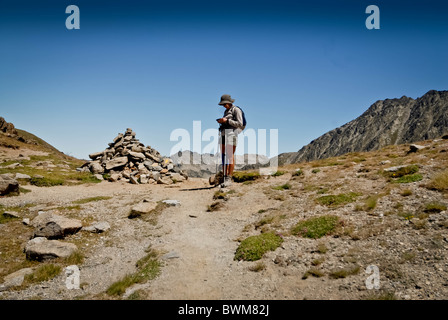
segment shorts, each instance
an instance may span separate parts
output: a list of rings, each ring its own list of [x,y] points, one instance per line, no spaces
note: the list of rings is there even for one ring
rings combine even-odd
[[[230,135],[222,135],[221,138],[221,144],[227,145],[231,145],[236,147],[238,142],[238,136],[233,134],[228,134]]]

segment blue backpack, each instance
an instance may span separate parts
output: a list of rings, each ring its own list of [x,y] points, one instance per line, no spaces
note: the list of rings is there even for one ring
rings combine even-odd
[[[243,129],[245,128],[247,123],[246,119],[245,114],[241,107],[237,106],[235,106],[241,110],[243,119]]]

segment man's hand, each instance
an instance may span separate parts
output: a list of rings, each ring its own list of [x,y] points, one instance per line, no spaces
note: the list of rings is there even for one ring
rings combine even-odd
[[[223,118],[225,117],[218,119],[217,122],[221,124],[225,123],[226,121],[227,123],[227,118]]]

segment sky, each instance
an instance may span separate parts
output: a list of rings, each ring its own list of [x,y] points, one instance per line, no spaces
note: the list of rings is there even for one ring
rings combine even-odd
[[[430,90],[448,90],[448,3],[443,1],[345,0],[285,1],[281,0],[235,1],[188,1],[184,0],[142,1],[52,0],[44,1],[0,0],[0,115],[20,129],[33,133],[67,154],[82,159],[88,159],[88,154],[104,150],[117,134],[131,127],[141,142],[168,156],[180,141],[193,147],[194,123],[200,122],[199,136],[217,129],[216,119],[222,116],[224,108],[218,105],[221,95],[230,94],[244,111],[248,122],[246,130],[255,132],[257,141],[263,141],[262,131],[266,130],[267,156],[296,151],[321,135],[358,117],[377,100],[407,96],[416,99]],[[80,29],[66,29],[66,7],[73,4],[79,7]],[[376,5],[379,10],[380,30],[366,28],[367,5]],[[171,135],[179,130],[190,135],[172,141]],[[214,142],[200,139],[198,152]],[[247,153],[249,142],[244,149],[237,148],[237,154]],[[269,148],[270,140],[279,142],[276,148]],[[270,130],[277,130],[278,136],[272,135]]]

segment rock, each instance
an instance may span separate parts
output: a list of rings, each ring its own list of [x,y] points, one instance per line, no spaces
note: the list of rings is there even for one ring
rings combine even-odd
[[[409,153],[417,152],[423,149],[425,149],[425,146],[423,146],[415,144],[411,144],[410,147]]]
[[[10,195],[14,194],[18,194],[20,193],[19,188],[19,183],[14,179],[10,178],[3,174],[0,178],[0,196]]]
[[[94,174],[94,177],[99,180],[102,181],[104,180],[103,176],[100,174]]]
[[[87,227],[83,227],[82,230],[94,233],[102,233],[110,229],[110,225],[108,222],[104,221],[100,221],[100,222],[95,223]]]
[[[108,179],[109,181],[114,182],[118,181],[122,176],[120,174],[114,173],[116,174],[111,174],[109,178]]]
[[[26,225],[30,225],[30,219],[28,218],[24,218],[22,221],[23,224]]]
[[[161,258],[164,260],[179,258],[180,258],[180,257],[179,253],[175,252],[176,251],[171,251],[171,252],[164,254]]]
[[[22,285],[25,276],[33,273],[33,269],[31,268],[25,268],[19,270],[4,277],[4,283],[0,287],[0,291],[6,290],[10,288]]]
[[[391,163],[391,161],[389,160],[384,160],[380,162],[380,165],[383,165]]]
[[[147,202],[142,202],[132,207],[131,211],[128,217],[130,219],[138,217],[142,215],[147,214],[151,212],[157,207],[157,203],[150,201],[145,201]]]
[[[165,176],[163,177],[162,177],[157,180],[157,184],[163,184],[168,185],[173,184],[173,179],[172,181],[171,177]]]
[[[399,165],[401,166],[396,166],[384,169],[384,171],[389,172],[395,172],[402,168],[406,167],[408,165]]]
[[[148,176],[144,174],[143,173],[140,177],[140,183],[143,184],[147,184],[149,181]]]
[[[16,179],[20,179],[29,180],[32,178],[28,175],[20,173],[16,173],[15,178]]]
[[[142,160],[146,159],[145,158],[145,155],[142,153],[137,152],[129,151],[129,155],[135,159]]]
[[[82,224],[80,220],[72,219],[67,218],[62,216],[56,215],[50,212],[47,212],[40,215],[33,219],[32,224],[35,228],[34,237],[44,237],[50,239],[58,239],[63,238],[67,235],[76,233],[82,228]]]
[[[174,182],[178,182],[185,181],[186,179],[182,174],[178,173],[172,173],[171,176],[170,176],[173,181]]]
[[[49,240],[44,237],[38,237],[31,240],[27,243],[25,248],[26,258],[29,260],[35,260],[42,261],[62,257],[60,258],[65,258],[69,256],[78,249],[77,246],[71,243],[66,243],[56,240]]]
[[[10,169],[14,169],[19,167],[23,167],[23,165],[19,163],[15,163],[2,167],[5,168]]]
[[[100,151],[102,152],[98,152],[90,154],[89,153],[89,158],[93,160],[97,159],[98,158],[103,156],[104,155],[104,151]]]
[[[164,174],[168,172],[168,169],[163,169],[159,171],[161,172],[159,173]]]
[[[130,178],[130,182],[133,184],[139,184],[138,180],[135,176],[131,176]]]
[[[180,201],[178,200],[163,200],[162,202],[171,206],[180,206]]]
[[[150,177],[156,181],[160,179],[161,178],[161,174],[160,173],[156,171],[152,171],[151,173],[150,171]]]
[[[16,219],[21,218],[19,214],[18,216],[18,213],[9,211],[6,211],[2,213],[2,216],[5,218],[11,218]]]
[[[102,174],[104,173],[104,169],[99,162],[93,161],[89,166],[90,171],[95,174]]]
[[[128,157],[119,157],[115,158],[106,162],[106,166],[105,168],[106,170],[110,170],[119,167],[121,167],[127,164],[128,162]]]

